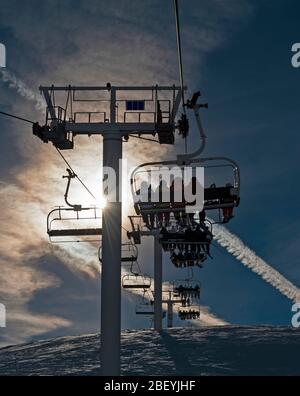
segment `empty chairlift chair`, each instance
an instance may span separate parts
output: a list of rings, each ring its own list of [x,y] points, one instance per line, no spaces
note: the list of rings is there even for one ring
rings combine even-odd
[[[65,196],[65,201],[68,206],[66,207],[59,207],[52,210],[47,217],[47,232],[51,242],[55,243],[64,242],[70,242],[99,241],[102,234],[102,210],[95,206],[87,207],[77,204],[74,205],[69,203],[68,196],[71,180],[75,177],[74,173],[68,169],[68,175],[65,176],[68,180]]]
[[[130,242],[128,243],[123,243],[121,246],[121,262],[125,264],[131,264],[131,269],[133,264],[137,261],[138,255],[138,250],[136,245]],[[102,264],[102,248],[100,245],[99,252],[99,260]]]
[[[143,290],[150,289],[151,287],[151,278],[147,276],[138,274],[139,273],[133,273],[131,274],[127,274],[122,277],[122,287],[125,289],[138,289]]]
[[[80,209],[76,210],[69,208],[59,207],[54,209],[48,214],[47,221],[47,232],[51,242],[53,243],[66,242],[71,242],[78,238],[77,242],[90,241],[99,241],[102,234],[102,230],[101,226],[102,222],[102,212],[100,208],[94,207],[87,207],[89,208],[81,207]],[[96,222],[95,226],[90,225]]]
[[[153,300],[149,301],[146,301],[146,300],[142,302],[137,304],[136,306],[135,313],[138,315],[147,315],[145,316],[151,315],[149,316],[154,315],[154,302]]]
[[[132,263],[136,261],[138,257],[138,250],[135,244],[128,242],[130,243],[126,243],[122,244],[121,257],[121,261],[124,263]]]

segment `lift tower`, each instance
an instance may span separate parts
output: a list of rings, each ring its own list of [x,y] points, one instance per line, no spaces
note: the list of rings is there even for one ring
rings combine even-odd
[[[109,167],[115,172],[116,184],[114,191],[110,189],[103,191],[108,203],[103,213],[102,228],[102,272],[101,295],[101,361],[102,375],[116,376],[120,374],[120,343],[121,321],[121,238],[122,207],[120,182],[122,178],[122,171],[119,167],[119,163],[122,158],[122,143],[124,139],[128,141],[129,135],[151,135],[156,136],[160,144],[174,144],[175,119],[182,97],[182,88],[174,86],[113,86],[109,83],[105,86],[42,86],[40,89],[46,101],[46,124],[42,126],[35,124],[33,128],[33,133],[46,143],[51,142],[59,150],[74,149],[74,136],[79,135],[103,135],[103,167]],[[161,296],[157,296],[158,300],[161,306]],[[160,255],[157,251],[157,257],[160,261]],[[157,291],[162,289],[157,284]]]

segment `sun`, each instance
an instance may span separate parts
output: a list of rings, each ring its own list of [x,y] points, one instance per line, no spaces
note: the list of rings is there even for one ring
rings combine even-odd
[[[74,187],[70,193],[69,197],[69,201],[72,203],[80,205],[83,207],[96,207],[100,209],[104,209],[107,205],[107,201],[99,186],[94,185],[96,186],[90,190],[93,195],[93,196],[80,186],[79,186]]]
[[[96,206],[103,210],[104,210],[107,205],[107,200],[101,193],[101,197],[100,195],[99,201],[98,199],[97,202]]]

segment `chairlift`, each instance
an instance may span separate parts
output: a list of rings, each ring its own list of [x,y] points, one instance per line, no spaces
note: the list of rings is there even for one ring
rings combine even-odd
[[[205,252],[192,252],[184,253],[184,254],[180,252],[178,253],[178,254],[175,252],[171,253],[170,259],[174,266],[181,269],[184,268],[192,268],[196,266],[200,268],[204,267],[203,266],[203,262],[208,258],[208,254]]]
[[[99,241],[102,234],[102,210],[96,206],[84,207],[78,204],[71,204],[68,200],[68,195],[71,181],[76,175],[69,169],[67,169],[68,175],[62,177],[68,179],[65,195],[65,201],[68,206],[64,208],[60,206],[50,211],[47,217],[47,233],[51,242],[53,243],[70,242],[88,242]],[[77,236],[80,239],[76,240]]]
[[[132,263],[136,261],[138,257],[138,250],[135,244],[134,244],[130,242],[128,243],[123,243],[121,247],[121,261],[124,263]]]
[[[202,264],[208,257],[208,256],[212,258],[210,254],[210,246],[213,238],[212,229],[212,224],[207,221],[204,223],[198,224],[192,228],[187,226],[185,230],[179,227],[177,232],[176,229],[169,232],[164,228],[161,230],[159,239],[164,251],[170,252],[170,259],[176,268],[190,268],[196,266],[200,268],[204,267]]]
[[[154,301],[152,300],[148,301],[143,301],[143,302],[136,305],[135,312],[138,315],[154,315]]]
[[[202,166],[206,170],[217,169],[219,174],[222,169],[230,170],[230,179],[227,178],[217,183],[218,175],[215,175],[214,180],[208,185],[204,185],[204,207],[203,205],[204,216],[206,210],[216,210],[223,213],[219,218],[220,222],[228,222],[233,216],[233,208],[239,205],[240,197],[240,172],[238,164],[230,158],[224,157],[212,157],[204,158],[200,156],[205,148],[206,137],[199,114],[199,109],[202,107],[206,108],[207,104],[197,104],[200,92],[196,92],[191,99],[187,101],[186,106],[194,111],[196,122],[200,136],[200,147],[194,152],[177,156],[176,160],[143,163],[134,169],[131,176],[131,186],[135,209],[136,213],[142,216],[146,225],[149,229],[160,228],[169,222],[171,215],[174,215],[178,223],[178,217],[183,215],[187,219],[190,217],[186,215],[193,211],[193,205],[195,208],[195,213],[198,211],[195,202],[186,202],[184,191],[179,192],[179,200],[175,198],[175,178],[179,178],[182,187],[184,184],[184,167],[189,166],[192,170],[192,177],[191,184],[196,193],[197,180],[195,176],[197,167]],[[162,168],[171,170],[172,181],[169,179],[169,186],[163,186],[162,173]],[[158,186],[150,185],[149,180],[153,183],[153,175],[158,181]],[[168,195],[169,199],[162,199],[163,195],[163,188]],[[153,199],[154,190],[156,193],[155,199]],[[189,205],[189,211],[186,210]],[[145,183],[143,188],[142,182]],[[155,171],[152,167],[156,167]]]
[[[210,245],[213,238],[212,233],[208,227],[202,225],[202,229],[199,224],[193,228],[189,227],[184,230],[180,229],[177,231],[176,229],[169,233],[165,227],[161,230],[159,239],[164,251],[167,251],[171,253],[170,258],[175,267],[179,268],[197,266],[202,267],[202,263],[210,256]]]
[[[165,251],[172,251],[176,249],[183,250],[200,251],[201,249],[206,250],[205,247],[210,244],[212,237],[212,229],[205,226],[206,227],[201,228],[200,225],[194,228],[188,227],[185,229],[172,230],[168,232],[166,228],[162,229],[159,235],[159,240]]]
[[[141,216],[133,215],[128,216],[131,226],[131,231],[127,231],[127,236],[129,240],[133,239],[132,240],[135,245],[137,245],[141,244],[141,232],[146,230],[144,224],[143,220]]]
[[[141,230],[143,226],[141,216],[128,216],[131,224],[131,231],[127,231],[127,236],[130,241],[132,239],[134,244],[136,245],[141,244]]]
[[[53,243],[68,242],[84,242],[84,241],[88,242],[99,241],[102,234],[101,221],[102,223],[101,209],[96,207],[83,207],[79,210],[75,211],[71,208],[61,207],[51,210],[47,217],[47,233],[51,242]],[[97,226],[91,227],[92,222],[96,223]],[[77,237],[81,238],[79,240],[73,239]]]
[[[125,289],[150,289],[152,281],[150,277],[143,275],[138,274],[140,273],[133,273],[131,274],[127,274],[122,277],[122,287]]]
[[[162,202],[161,195],[160,186],[148,186],[149,191],[148,194],[142,194],[141,183],[145,183],[145,179],[150,180],[150,174],[152,171],[152,180],[160,177],[161,172],[160,167],[165,167],[170,169],[172,178],[180,177],[183,184],[184,178],[184,166],[177,160],[173,161],[143,163],[133,171],[131,178],[131,186],[135,204],[134,205],[136,213],[142,216],[148,228],[161,228],[163,224],[167,226],[172,214],[177,221],[180,216],[188,219],[195,216],[191,215],[194,203],[185,202],[183,191],[181,193],[182,200],[176,203],[172,197],[175,193],[172,190],[173,182],[167,187],[166,196],[169,196],[170,202]],[[204,202],[203,211],[217,210],[223,214],[220,222],[227,222],[233,217],[232,212],[233,208],[238,206],[240,201],[240,173],[239,168],[236,162],[228,158],[222,157],[212,157],[210,158],[192,158],[187,165],[191,167],[192,174],[195,174],[197,166],[203,166],[206,173],[206,170],[213,170],[224,171],[231,170],[231,175],[220,181],[220,184],[212,183],[204,186]],[[171,173],[173,166],[177,168],[176,175]],[[194,187],[197,179],[193,176],[192,183]],[[155,194],[153,191],[156,191],[156,197],[152,199]],[[218,180],[218,174],[214,177]],[[189,207],[189,211],[187,214],[187,207]],[[150,167],[157,167],[154,170]],[[196,209],[194,213],[198,213]],[[157,173],[157,178],[154,174]]]
[[[138,250],[135,244],[134,244],[130,242],[128,243],[123,243],[121,246],[121,262],[124,263],[130,263],[132,264],[136,262],[138,257]],[[102,264],[102,247],[100,246],[98,252],[99,260]]]
[[[178,310],[178,315],[181,320],[199,320],[200,318],[200,307],[195,305],[189,305],[191,306],[181,307]]]
[[[174,281],[173,288],[173,293],[175,297],[187,298],[200,299],[201,283],[195,280],[187,279],[183,279],[185,280],[178,280]]]

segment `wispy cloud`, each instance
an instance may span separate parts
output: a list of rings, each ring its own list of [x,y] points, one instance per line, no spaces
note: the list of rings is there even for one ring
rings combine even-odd
[[[0,75],[3,82],[8,84],[9,88],[15,89],[24,99],[35,102],[35,106],[37,110],[44,110],[46,105],[46,103],[42,96],[36,94],[36,92],[32,90],[27,86],[25,82],[20,79],[16,77],[16,75],[11,72],[7,69],[0,69]]]
[[[11,312],[12,313],[8,312],[7,321],[7,331],[3,335],[0,340],[0,347],[3,347],[9,345],[21,343],[25,340],[30,340],[35,336],[39,336],[57,328],[70,327],[72,323],[65,319],[60,317],[56,317],[52,315],[42,315],[35,313],[28,312],[25,307],[20,307],[20,311],[15,309]]]

